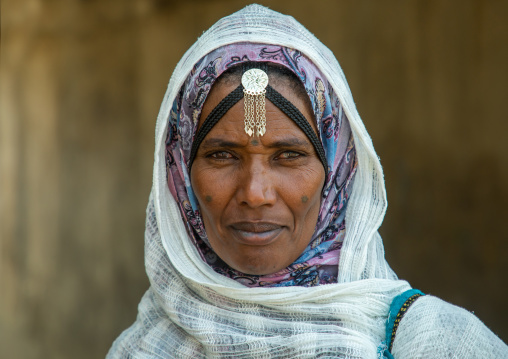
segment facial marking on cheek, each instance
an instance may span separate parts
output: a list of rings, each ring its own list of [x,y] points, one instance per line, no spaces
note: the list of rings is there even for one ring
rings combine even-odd
[[[258,141],[254,139],[254,140],[251,141],[251,144],[254,146],[256,146],[260,143]]]
[[[205,199],[207,202],[211,202],[212,201],[212,197],[209,195],[208,194],[205,198]]]
[[[306,203],[308,201],[308,197],[306,196],[302,196],[301,199],[302,203]]]

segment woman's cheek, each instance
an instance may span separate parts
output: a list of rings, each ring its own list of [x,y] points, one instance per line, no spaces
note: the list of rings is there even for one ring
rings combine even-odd
[[[324,171],[320,162],[316,166],[315,164],[302,169],[302,168],[295,170],[285,171],[284,175],[279,177],[281,185],[280,187],[287,196],[291,197],[293,203],[299,203],[303,206],[312,206],[316,200],[320,201],[321,192],[324,185]]]
[[[203,170],[197,173],[192,182],[193,188],[201,207],[205,208],[208,212],[219,206],[222,201],[232,187],[231,180],[227,175],[224,175],[224,171],[215,169],[210,169],[206,170]]]

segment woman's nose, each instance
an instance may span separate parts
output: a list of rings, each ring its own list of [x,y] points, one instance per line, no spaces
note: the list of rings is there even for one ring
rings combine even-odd
[[[273,205],[276,200],[276,193],[273,181],[273,177],[270,171],[269,166],[258,163],[252,163],[248,166],[243,168],[243,175],[239,179],[237,194],[237,200],[239,204],[244,204],[252,208],[255,208],[266,205]]]

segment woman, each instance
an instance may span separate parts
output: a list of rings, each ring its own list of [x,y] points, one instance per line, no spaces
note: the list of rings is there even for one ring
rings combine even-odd
[[[490,358],[508,357],[508,348],[471,313],[431,296],[424,296],[396,277],[385,260],[382,242],[377,232],[386,210],[386,198],[381,167],[369,137],[357,112],[343,73],[331,52],[293,19],[256,5],[252,5],[216,23],[185,54],[173,74],[157,120],[153,187],[148,206],[145,238],[146,266],[151,285],[141,302],[137,321],[117,339],[108,354],[108,358],[200,358],[211,357],[278,358],[309,357],[373,358],[382,357],[409,358],[475,357]]]

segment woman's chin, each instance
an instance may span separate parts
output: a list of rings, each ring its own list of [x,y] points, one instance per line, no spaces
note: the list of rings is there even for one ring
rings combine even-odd
[[[249,275],[256,275],[261,276],[273,274],[278,272],[287,267],[286,266],[274,265],[279,263],[276,259],[268,260],[265,258],[260,259],[258,258],[244,258],[246,259],[236,260],[233,262],[227,263],[228,265],[236,270]]]

